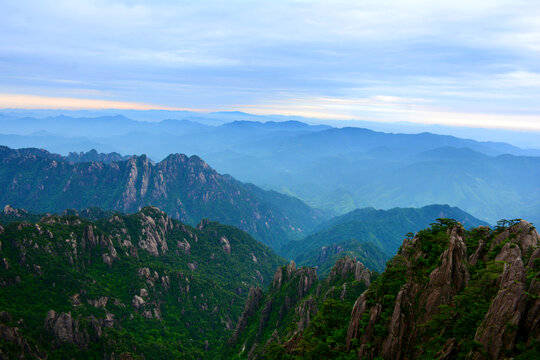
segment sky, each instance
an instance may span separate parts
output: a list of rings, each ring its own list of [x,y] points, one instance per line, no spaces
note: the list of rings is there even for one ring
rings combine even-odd
[[[421,123],[540,131],[540,0],[508,0],[301,1],[261,0],[239,1],[144,1],[64,0],[46,1],[0,0],[0,108],[125,109],[157,109],[207,111],[241,111],[257,114],[297,115],[332,120],[352,119],[387,122],[404,121]]]

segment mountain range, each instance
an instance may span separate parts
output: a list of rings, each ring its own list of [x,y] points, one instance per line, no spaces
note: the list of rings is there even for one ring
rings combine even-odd
[[[174,154],[155,164],[147,156],[133,156],[126,160],[112,161],[72,162],[93,158],[102,159],[113,156],[95,154],[64,157],[37,149],[26,149],[14,150],[0,146],[0,188],[5,189],[0,196],[0,202],[35,212],[61,212],[68,208],[81,209],[96,206],[109,210],[133,212],[147,205],[158,206],[168,212],[174,218],[193,225],[203,218],[208,218],[235,226],[246,231],[265,243],[276,247],[292,239],[299,238],[321,221],[324,217],[322,213],[309,207],[297,199],[271,191],[262,190],[253,185],[246,185],[229,176],[219,174],[198,157]]]
[[[244,184],[229,176],[219,174],[198,157],[174,154],[155,164],[145,156],[123,157],[116,153],[103,154],[93,151],[86,153],[71,153],[66,157],[35,148],[15,149],[0,146],[0,186],[7,190],[0,197],[1,203],[39,213],[46,212],[60,213],[66,209],[80,210],[93,207],[129,213],[148,205],[158,206],[168,212],[174,218],[193,225],[203,218],[208,218],[239,227],[270,246],[287,258],[294,259],[301,265],[319,266],[321,275],[326,274],[338,258],[346,254],[357,258],[373,270],[382,271],[386,260],[396,252],[404,235],[419,230],[441,217],[453,218],[470,227],[487,224],[455,207],[433,205],[418,209],[411,208],[386,210],[360,209],[324,222],[327,218],[326,214],[311,208],[298,199],[272,191],[264,190],[252,184]]]
[[[240,113],[201,115],[191,113],[181,114],[181,120],[135,121],[123,116],[82,117],[78,112],[70,116],[28,117],[11,111],[0,116],[2,131],[0,143],[13,147],[40,147],[66,155],[70,153],[93,150],[107,153],[116,152],[122,156],[145,153],[156,162],[165,159],[171,152],[199,156],[219,172],[229,174],[238,180],[297,197],[313,207],[338,215],[360,208],[371,207],[386,209],[397,207],[419,207],[436,203],[459,207],[476,217],[492,223],[502,218],[526,218],[534,222],[540,220],[539,150],[523,149],[501,142],[483,142],[429,133],[407,134],[387,133],[352,127],[334,128],[324,125],[311,125],[281,117],[269,118]],[[109,130],[105,133],[100,130],[105,127]]]
[[[383,133],[361,128],[336,128],[277,117],[259,123],[256,116],[242,113],[196,114],[186,112],[181,120],[135,121],[122,115],[88,116],[22,116],[17,111],[0,114],[0,141],[19,148],[0,146],[0,314],[0,358],[165,359],[324,359],[526,359],[540,357],[540,237],[531,223],[521,219],[540,220],[540,158],[537,150],[523,149],[504,143],[476,141],[427,133],[411,134]],[[150,118],[170,112],[147,112]]]

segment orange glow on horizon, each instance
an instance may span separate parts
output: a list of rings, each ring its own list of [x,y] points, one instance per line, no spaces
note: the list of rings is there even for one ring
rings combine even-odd
[[[87,99],[64,97],[54,97],[20,94],[0,94],[0,108],[21,109],[59,109],[72,110],[95,109],[93,110],[106,109],[133,110],[161,110],[184,111],[191,111],[200,112],[205,110],[197,109],[170,107],[152,104],[96,99]]]
[[[433,107],[426,103],[424,99],[379,96],[357,99],[321,97],[286,99],[272,103],[248,104],[238,104],[229,108],[204,109],[173,107],[146,103],[64,97],[55,97],[20,94],[0,94],[0,109],[17,109],[82,110],[86,109],[97,110],[113,109],[122,110],[154,110],[187,111],[205,113],[216,111],[241,111],[256,115],[269,115],[298,116],[323,120],[328,124],[333,120],[360,120],[384,123],[401,122],[408,122],[429,125],[440,125],[460,127],[504,129],[518,131],[540,131],[540,116],[529,114],[497,114],[465,112]]]

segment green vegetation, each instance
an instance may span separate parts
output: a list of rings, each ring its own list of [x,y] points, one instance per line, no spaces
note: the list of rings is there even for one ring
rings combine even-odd
[[[312,359],[329,358],[344,359],[346,334],[352,308],[357,297],[368,288],[363,281],[356,281],[354,270],[355,260],[345,257],[338,261],[326,279],[317,281],[314,270],[306,267],[291,271],[291,267],[283,267],[278,273],[283,274],[281,286],[274,281],[268,292],[260,303],[257,310],[249,320],[248,325],[228,348],[224,358],[246,358],[249,353],[261,354],[263,359]],[[307,282],[309,287],[305,293],[299,290]]]
[[[107,162],[70,162],[66,158],[37,149],[12,150],[6,147],[0,147],[0,189],[10,189],[0,193],[0,204],[26,209],[31,212],[42,212],[60,213],[67,209],[80,210],[98,206],[108,211],[134,212],[145,206],[152,205],[164,210],[172,217],[193,226],[205,217],[210,219],[238,227],[264,243],[277,248],[288,241],[302,238],[325,218],[321,212],[311,208],[298,199],[271,191],[266,191],[250,184],[244,184],[227,175],[219,174],[198,157],[172,153],[156,165],[144,155],[131,157],[126,160]]]
[[[318,227],[316,232],[299,241],[291,242],[281,249],[281,253],[286,257],[294,259],[298,264],[309,266],[318,266],[324,270],[319,273],[323,274],[337,261],[336,257],[324,257],[324,252],[330,249],[336,250],[338,247],[343,253],[339,257],[346,255],[356,257],[371,269],[382,272],[386,261],[396,253],[407,233],[412,234],[428,226],[439,218],[455,218],[467,227],[474,227],[487,224],[458,209],[443,205],[431,205],[420,208],[397,208],[389,210],[376,210],[372,208],[358,209],[342,216],[334,218]]]
[[[432,359],[439,358],[466,359],[477,356],[481,358],[498,358],[499,354],[512,358],[535,358],[540,351],[538,328],[534,323],[538,312],[538,286],[540,263],[538,256],[538,235],[530,224],[515,220],[501,222],[495,230],[484,227],[467,230],[453,219],[439,218],[435,222],[415,235],[409,234],[398,254],[388,261],[386,270],[376,278],[358,300],[352,313],[353,302],[357,299],[331,295],[340,287],[334,286],[318,304],[316,314],[306,327],[287,333],[261,321],[259,317],[253,317],[253,330],[248,330],[248,337],[241,338],[240,344],[247,344],[245,351],[251,351],[251,356],[264,359],[352,359],[405,358]],[[257,326],[267,337],[248,338]],[[236,344],[235,353],[245,358],[246,352],[239,352]],[[274,298],[270,292],[265,303],[271,303]],[[295,314],[299,313],[301,306],[296,306]],[[327,281],[333,282],[332,271]],[[519,311],[511,312],[514,304]],[[504,270],[506,279],[501,279]],[[506,261],[495,261],[503,257]],[[509,266],[516,266],[509,272]]]
[[[139,213],[108,218],[92,222],[73,215],[44,217],[39,223],[11,222],[0,236],[0,259],[5,259],[0,266],[0,311],[7,319],[0,319],[0,324],[18,327],[24,339],[51,358],[73,358],[88,359],[103,358],[104,354],[131,354],[149,359],[188,359],[215,358],[242,310],[249,290],[252,286],[267,287],[276,268],[283,261],[268,248],[238,229],[213,222],[202,222],[197,229],[172,220],[155,208],[145,208]],[[44,320],[51,309],[58,314],[70,314],[72,333],[63,342],[53,330],[44,327]],[[9,357],[19,353],[22,348],[4,342],[1,349]]]
[[[352,305],[349,301],[343,301],[332,299],[327,299],[322,304],[314,319],[310,322],[297,346],[292,351],[291,359],[307,359],[314,360],[326,358],[327,359],[341,359],[354,358],[346,355],[346,347],[345,343],[346,339],[347,327],[349,322]],[[273,356],[274,351],[279,350],[275,347],[270,349],[264,357],[270,359],[277,358]]]
[[[370,208],[356,210],[348,214],[335,218],[320,226],[318,231],[302,240],[291,242],[281,250],[284,255],[292,258],[300,265],[318,267],[318,274],[322,277],[326,276],[337,260],[344,256],[355,257],[369,268],[379,272],[384,271],[386,262],[397,250],[405,237],[412,237],[414,232],[426,227],[442,215],[455,217],[469,226],[486,225],[483,222],[458,209],[444,205],[432,205],[417,209],[413,208],[404,209],[398,208],[387,210],[377,210]]]
[[[398,358],[438,359],[444,353],[454,359],[466,359],[475,354],[488,358],[498,345],[505,357],[534,358],[540,351],[537,328],[530,328],[537,310],[540,261],[538,235],[528,223],[515,220],[500,222],[495,231],[485,227],[467,230],[452,218],[438,218],[427,228],[408,235],[397,255],[387,262],[385,271],[380,275],[369,270],[342,251],[329,253],[323,264],[338,258],[331,270],[320,266],[326,278],[319,279],[315,268],[287,265],[268,248],[236,228],[205,220],[194,228],[169,218],[157,208],[148,207],[132,215],[112,214],[95,209],[82,212],[67,211],[62,215],[39,215],[39,222],[32,222],[32,214],[6,211],[0,233],[0,334],[0,343],[1,355],[34,357],[91,359],[106,356],[141,359],[192,359],[213,358],[236,359],[357,359],[360,352],[369,358],[387,357],[389,351]],[[505,308],[492,309],[500,293],[511,297],[499,304],[520,303],[520,312],[507,313],[500,317],[485,315],[504,313]],[[503,282],[517,286],[513,292],[501,287]],[[504,345],[496,344],[497,336],[504,337]],[[500,280],[503,272],[514,279]],[[530,316],[514,322],[512,316]]]
[[[335,263],[341,258],[346,256],[357,259],[370,269],[379,272],[384,271],[388,256],[380,250],[380,248],[370,242],[360,242],[354,239],[349,240],[327,246],[307,252],[296,257],[296,261],[302,266],[312,266],[317,267],[317,273],[322,278],[326,277],[330,272]]]

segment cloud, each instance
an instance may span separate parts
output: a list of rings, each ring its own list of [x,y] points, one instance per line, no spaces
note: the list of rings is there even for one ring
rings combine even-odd
[[[525,130],[540,131],[540,114],[507,114],[490,112],[470,112],[441,108],[431,105],[429,100],[423,99],[377,96],[366,98],[349,99],[329,98],[296,98],[264,104],[251,104],[237,107],[241,110],[256,114],[270,114],[292,116],[304,116],[313,118],[339,120],[359,120],[381,122],[398,122],[403,121],[424,124],[435,124],[481,128],[498,128],[512,130]]]
[[[67,109],[71,110],[84,109],[122,109],[145,110],[157,109],[168,110],[178,110],[201,111],[200,109],[174,108],[151,104],[94,99],[71,98],[59,97],[50,97],[33,95],[17,94],[0,94],[0,108],[21,109]]]
[[[412,115],[410,108],[429,105],[438,111],[473,120],[468,114],[529,115],[528,122],[537,122],[540,87],[540,2],[524,0],[459,0],[448,2],[427,0],[335,1],[156,1],[58,0],[53,3],[36,0],[21,1],[3,0],[0,15],[0,85],[4,93],[39,95],[46,98],[97,98],[112,102],[159,105],[173,108],[248,109],[286,112],[293,98],[296,102],[295,111],[305,110],[304,115],[319,113],[342,117],[354,115],[353,107],[370,108],[370,114],[385,112],[407,120]],[[447,117],[416,113],[417,119],[450,121]]]

